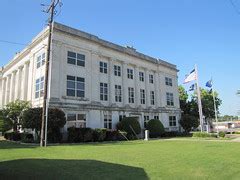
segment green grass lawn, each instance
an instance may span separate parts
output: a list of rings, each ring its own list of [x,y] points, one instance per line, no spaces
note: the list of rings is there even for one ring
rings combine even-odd
[[[240,143],[224,142],[194,141],[170,141],[157,140],[147,142],[141,141],[91,144],[77,145],[67,145],[51,146],[46,148],[42,148],[26,145],[22,145],[0,141],[0,179],[84,179],[137,179],[205,179],[240,179]]]

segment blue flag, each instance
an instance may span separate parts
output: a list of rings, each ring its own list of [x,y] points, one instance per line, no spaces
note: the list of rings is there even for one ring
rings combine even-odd
[[[193,91],[195,88],[195,84],[192,84],[189,89],[189,91]]]
[[[210,80],[206,83],[206,87],[211,88],[212,88],[212,80]]]

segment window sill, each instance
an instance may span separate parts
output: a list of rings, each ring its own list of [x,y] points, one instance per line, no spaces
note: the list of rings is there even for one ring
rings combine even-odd
[[[89,99],[84,97],[78,97],[66,96],[62,96],[63,99],[78,100],[79,101],[89,101]]]

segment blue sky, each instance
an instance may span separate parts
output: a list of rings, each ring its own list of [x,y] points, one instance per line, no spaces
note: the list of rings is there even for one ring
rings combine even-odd
[[[123,0],[119,1],[107,0],[89,0],[85,1],[71,0],[63,0],[63,6],[60,13],[55,20],[59,22],[94,34],[109,41],[122,45],[133,45],[137,50],[146,54],[166,60],[177,65],[179,70],[179,85],[183,82],[184,76],[192,70],[195,64],[198,64],[200,82],[202,86],[213,76],[216,89],[218,91],[223,102],[220,111],[223,114],[228,114],[237,115],[238,110],[240,110],[240,97],[236,96],[237,89],[240,89],[240,16],[231,4],[229,0],[139,0]],[[0,40],[18,42],[26,44],[39,32],[45,27],[46,23],[47,15],[40,11],[44,8],[39,5],[43,3],[49,4],[50,0],[2,0],[0,8]],[[24,46],[4,43],[0,41],[0,66],[2,66],[10,60],[16,52],[21,50]],[[236,9],[240,9],[240,0],[232,0],[235,4]]]

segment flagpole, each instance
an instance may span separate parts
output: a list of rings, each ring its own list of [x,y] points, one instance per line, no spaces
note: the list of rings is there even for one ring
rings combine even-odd
[[[198,103],[199,115],[200,122],[201,132],[203,132],[203,114],[202,109],[201,94],[200,89],[198,76],[198,72],[197,65],[195,65],[196,76],[197,88]]]
[[[213,80],[211,80],[212,82],[212,93],[214,104],[215,118],[216,123],[217,127],[217,136],[219,133],[218,122],[218,118],[216,105],[216,101],[214,91]]]

